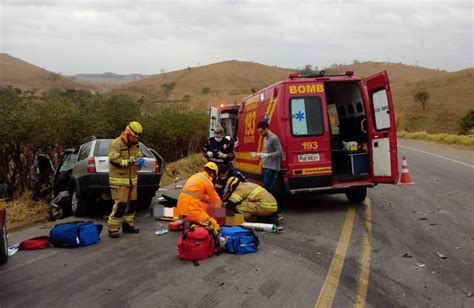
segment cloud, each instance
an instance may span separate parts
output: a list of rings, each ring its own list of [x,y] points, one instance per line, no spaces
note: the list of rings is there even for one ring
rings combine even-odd
[[[172,70],[230,59],[247,60],[285,67],[300,67],[307,64],[323,67],[335,63],[346,63],[356,59],[400,62],[444,69],[456,70],[472,66],[472,5],[470,1],[448,1],[440,2],[418,1],[240,1],[129,1],[122,0],[102,1],[73,0],[48,1],[4,0],[1,6],[1,50],[51,70],[67,73],[115,71],[121,73],[157,73],[161,69]]]

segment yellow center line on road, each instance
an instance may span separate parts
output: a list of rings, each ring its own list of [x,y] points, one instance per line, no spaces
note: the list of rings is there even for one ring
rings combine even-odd
[[[365,203],[365,217],[364,226],[365,231],[362,238],[361,249],[360,274],[359,272],[358,284],[355,304],[352,306],[355,308],[361,308],[365,307],[367,293],[369,280],[370,266],[371,246],[370,241],[372,234],[372,215],[371,202],[369,198],[366,198]]]
[[[345,219],[337,247],[325,280],[322,288],[319,294],[315,307],[331,307],[337,288],[342,270],[352,231],[356,211],[354,206],[351,206],[346,213]]]

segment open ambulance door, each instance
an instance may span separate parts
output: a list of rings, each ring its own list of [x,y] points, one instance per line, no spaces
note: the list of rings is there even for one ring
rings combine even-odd
[[[209,112],[209,137],[214,137],[214,131],[215,127],[218,122],[218,108],[214,107],[210,107]]]
[[[384,71],[368,78],[366,83],[370,103],[370,107],[372,115],[372,121],[368,121],[369,136],[371,144],[372,154],[372,162],[371,171],[374,183],[397,183],[398,177],[398,166],[397,147],[395,119],[393,103],[387,73]]]

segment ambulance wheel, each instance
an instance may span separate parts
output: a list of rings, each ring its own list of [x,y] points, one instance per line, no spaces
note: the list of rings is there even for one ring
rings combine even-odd
[[[72,194],[71,201],[71,208],[72,214],[76,217],[81,217],[86,215],[87,211],[87,202],[86,198],[77,195],[76,189],[74,189]]]
[[[350,203],[357,203],[355,204],[361,203],[364,201],[367,195],[367,188],[365,187],[361,188],[353,188],[346,192],[346,196]]]
[[[7,232],[6,227],[4,224],[2,228],[0,231],[0,264],[4,264],[7,262],[8,258],[8,247]]]

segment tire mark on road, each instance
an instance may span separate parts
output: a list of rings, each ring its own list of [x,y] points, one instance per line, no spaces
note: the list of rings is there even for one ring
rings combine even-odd
[[[0,271],[1,274],[4,274],[14,270],[16,270],[23,267],[33,263],[40,260],[51,257],[59,252],[59,250],[56,250],[51,253],[46,254],[29,260],[24,263],[20,264],[10,268]]]
[[[353,307],[360,308],[365,307],[367,293],[369,280],[370,266],[371,249],[372,223],[372,213],[371,202],[369,198],[364,201],[365,209],[365,215],[364,224],[365,230],[363,234],[361,246],[361,252],[360,271],[358,280],[358,284],[356,296],[356,301]]]
[[[335,253],[322,288],[319,294],[315,307],[331,307],[338,285],[349,243],[351,236],[356,211],[354,206],[351,206],[347,211],[340,237],[337,245]]]

